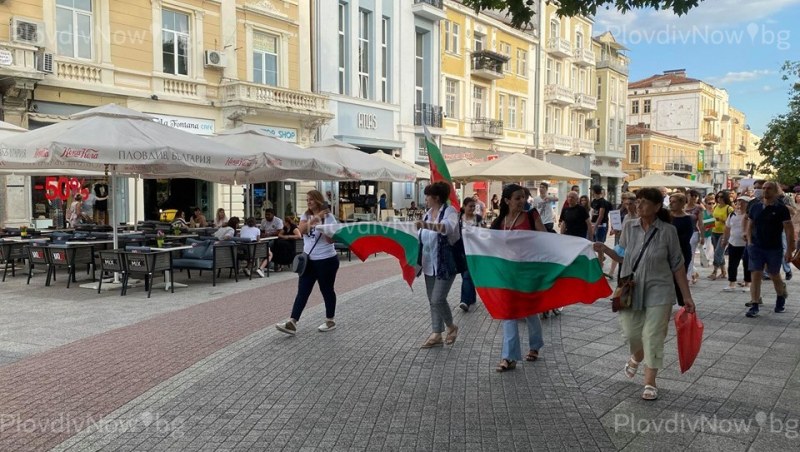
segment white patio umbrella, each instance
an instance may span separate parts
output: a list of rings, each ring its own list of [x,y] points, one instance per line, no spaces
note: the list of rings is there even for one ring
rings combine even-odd
[[[534,179],[563,180],[585,180],[591,178],[522,153],[516,153],[501,157],[497,159],[481,163],[474,166],[450,170],[451,177],[455,180],[465,182],[488,180],[509,181],[517,181]]]
[[[321,161],[331,161],[342,166],[344,172],[336,175],[335,179],[344,180],[364,180],[406,182],[413,182],[417,176],[415,171],[394,163],[381,160],[377,157],[362,152],[356,147],[335,139],[328,139],[313,144],[307,149],[308,155]]]
[[[451,174],[451,178],[453,172],[462,170],[476,165],[477,164],[467,159],[459,159],[457,160],[447,161],[446,163],[449,171]]]
[[[431,176],[429,168],[409,162],[384,152],[379,151],[371,155],[386,161],[405,167],[415,172],[416,174],[416,179],[427,179],[429,180]]]
[[[710,186],[673,175],[668,175],[661,173],[652,173],[644,177],[628,182],[628,187],[657,187],[676,188],[680,187],[685,188],[710,188]]]
[[[259,126],[251,125],[244,125],[233,129],[221,132],[218,136],[207,138],[212,141],[233,147],[245,153],[256,154],[260,160],[254,168],[244,173],[237,174],[239,183],[255,183],[269,181],[292,179],[309,180],[334,178],[344,172],[344,167],[330,160],[323,160],[315,159],[304,149],[294,144],[282,141],[270,135]]]
[[[16,135],[20,133],[27,132],[27,130],[21,127],[2,121],[0,121],[0,139],[10,136]]]

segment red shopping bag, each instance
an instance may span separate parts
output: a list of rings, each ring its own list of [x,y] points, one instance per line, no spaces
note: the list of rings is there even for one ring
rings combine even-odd
[[[704,326],[695,313],[688,313],[684,307],[681,307],[674,317],[674,321],[676,329],[679,363],[682,374],[690,369],[699,353],[701,346]]]

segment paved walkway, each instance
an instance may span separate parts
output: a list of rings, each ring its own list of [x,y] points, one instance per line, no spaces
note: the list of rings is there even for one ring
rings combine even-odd
[[[324,314],[317,295],[305,312],[296,337],[284,336],[271,326],[288,314],[296,285],[294,276],[286,273],[238,284],[224,280],[215,288],[194,282],[174,295],[158,292],[149,301],[138,288],[126,297],[77,289],[27,287],[19,276],[2,283],[0,350],[6,364],[0,363],[0,450],[363,450],[643,450],[781,450],[796,449],[800,435],[800,337],[796,281],[789,282],[790,297],[785,315],[764,308],[759,319],[744,318],[746,294],[721,292],[726,283],[701,280],[693,290],[707,332],[702,351],[692,370],[681,376],[677,368],[673,327],[666,348],[666,367],[659,377],[660,399],[654,403],[641,401],[641,375],[631,382],[620,371],[627,355],[608,301],[566,308],[562,316],[544,320],[545,344],[541,359],[500,375],[493,371],[500,355],[501,331],[481,307],[467,314],[453,310],[461,332],[455,346],[429,350],[417,348],[431,330],[422,280],[415,282],[413,292],[400,280],[395,260],[380,257],[365,264],[343,265],[337,284],[340,303],[337,312],[338,329],[326,334],[315,331]],[[451,306],[457,305],[458,282],[450,293]],[[771,284],[765,291],[765,300],[774,299]]]

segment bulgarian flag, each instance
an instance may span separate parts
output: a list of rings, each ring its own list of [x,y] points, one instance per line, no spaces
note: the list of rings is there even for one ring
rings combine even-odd
[[[411,286],[416,276],[420,242],[417,235],[417,228],[413,222],[359,222],[355,223],[346,223],[322,225],[317,225],[317,230],[337,242],[347,244],[353,254],[363,261],[377,252],[385,252],[397,258],[400,264],[404,280]]]
[[[469,270],[477,291],[492,317],[496,319],[517,319],[580,302],[590,304],[598,299],[608,297],[612,292],[590,242],[582,238],[535,231],[504,231],[465,227],[462,231]]]
[[[429,159],[429,163],[431,174],[431,183],[442,181],[449,183],[451,187],[450,194],[450,204],[458,211],[460,206],[450,174],[443,156],[425,124],[423,124],[427,152]]]

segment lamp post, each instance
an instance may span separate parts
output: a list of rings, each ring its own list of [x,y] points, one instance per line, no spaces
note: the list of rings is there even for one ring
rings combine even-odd
[[[752,178],[754,174],[755,169],[757,165],[756,164],[752,162],[745,163],[748,170],[748,175]]]

